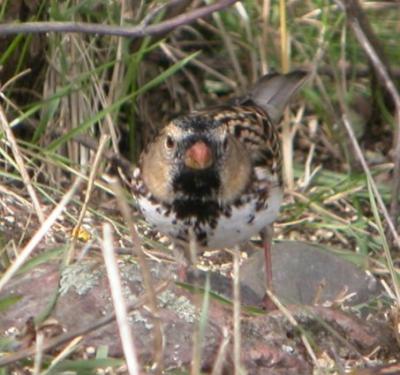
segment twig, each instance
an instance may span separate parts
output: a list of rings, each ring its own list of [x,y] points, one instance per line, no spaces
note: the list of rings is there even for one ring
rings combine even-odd
[[[227,31],[223,22],[219,14],[214,14],[213,17],[219,30],[231,62],[235,72],[235,74],[242,89],[246,87],[246,79],[242,71],[234,46],[231,35]]]
[[[80,336],[75,338],[69,342],[67,346],[59,353],[57,355],[51,362],[50,364],[45,371],[44,371],[39,375],[47,375],[55,372],[51,371],[62,361],[65,359],[78,348],[81,343],[83,339],[82,336]]]
[[[394,239],[396,244],[400,249],[400,238],[397,232],[393,222],[385,205],[370,171],[359,144],[354,133],[353,128],[346,115],[343,113],[342,119],[350,138],[357,156],[364,170],[364,172],[369,180],[374,194],[383,215],[386,221]]]
[[[332,219],[337,221],[345,225],[349,225],[351,224],[349,220],[344,219],[341,217],[320,206],[320,205],[314,202],[309,198],[302,194],[293,190],[292,190],[288,193],[298,200],[303,203],[308,204],[311,209],[315,212],[321,215],[325,215]]]
[[[31,69],[29,68],[26,69],[22,71],[17,74],[13,75],[10,79],[0,86],[1,88],[0,96],[3,100],[7,101],[7,97],[4,94],[4,93],[9,86],[10,86],[18,80],[31,73]]]
[[[23,181],[31,198],[33,205],[39,220],[41,224],[45,221],[44,216],[39,200],[33,187],[31,180],[27,171],[22,157],[20,152],[14,135],[10,127],[6,117],[2,106],[0,104],[0,125],[6,135],[10,145],[15,161],[17,165]]]
[[[371,207],[381,240],[382,245],[385,258],[386,258],[386,266],[389,272],[392,281],[398,308],[400,307],[400,285],[395,268],[393,259],[391,254],[389,245],[386,237],[384,231],[381,218],[376,203],[376,198],[373,193],[371,187],[371,181],[368,181],[368,188],[371,205]]]
[[[135,226],[131,218],[131,214],[127,203],[124,197],[121,187],[116,178],[108,178],[108,180],[116,197],[119,209],[129,230],[131,238],[135,248],[135,253],[138,257],[138,261],[143,279],[144,289],[147,293],[148,297],[148,302],[150,310],[153,315],[154,333],[154,366],[151,366],[155,372],[162,371],[163,365],[163,333],[161,324],[159,318],[156,294],[152,277],[145,254],[143,250],[142,243]]]
[[[271,291],[267,289],[266,292],[268,296],[279,310],[286,318],[291,323],[293,327],[300,328],[299,324],[296,320],[293,315],[279,300]],[[301,338],[306,350],[316,366],[317,368],[317,358],[315,353],[307,337],[304,333],[305,332],[301,332]]]
[[[104,260],[106,266],[115,313],[123,350],[129,374],[130,375],[139,375],[139,367],[137,355],[128,318],[127,306],[123,294],[121,281],[118,268],[117,260],[114,252],[112,230],[110,223],[105,223],[103,226],[103,235],[102,248]]]
[[[73,230],[73,237],[68,252],[66,263],[69,264],[73,260],[74,256],[74,252],[77,240],[78,240],[81,227],[85,214],[87,210],[90,199],[92,193],[97,172],[98,172],[98,167],[102,158],[103,153],[104,149],[108,142],[109,136],[103,135],[100,140],[98,148],[91,168],[84,200],[80,214],[76,224]]]
[[[223,373],[223,367],[224,363],[226,360],[226,355],[228,347],[228,345],[230,341],[230,335],[228,330],[227,327],[223,327],[222,330],[222,341],[219,347],[215,362],[212,371],[211,375],[218,375]]]
[[[152,36],[161,34],[172,30],[183,25],[189,24],[197,20],[229,6],[238,0],[221,0],[213,4],[196,9],[167,20],[154,25],[122,26],[75,22],[36,22],[14,23],[0,24],[0,35],[10,35],[22,33],[37,33],[60,32],[82,33],[87,34],[110,35],[120,36],[134,38],[142,38],[146,36]]]
[[[341,69],[346,78],[353,78],[351,77],[361,78],[370,77],[371,73],[371,68],[363,64],[353,65],[347,62],[343,62],[341,65]],[[337,68],[332,66],[324,65],[315,67],[315,65],[308,64],[304,64],[299,66],[299,68],[309,71],[314,67],[316,68],[316,72],[320,75],[326,76],[330,78],[334,78]],[[391,74],[393,78],[398,79],[400,78],[400,67],[391,67]]]
[[[349,1],[345,3],[340,0],[335,0],[345,11],[348,17],[348,21],[354,33],[360,44],[369,58],[377,74],[382,81],[384,86],[392,98],[395,106],[395,112],[396,126],[393,144],[394,154],[394,161],[393,178],[391,204],[390,210],[391,218],[395,226],[397,224],[400,208],[399,195],[400,197],[400,96],[392,79],[387,65],[385,64],[383,52],[381,50],[377,39],[373,33],[372,28],[368,27],[369,39],[359,18],[363,13],[356,14],[363,11],[356,0]],[[371,41],[370,38],[373,38],[375,46]],[[367,20],[363,18],[364,25]]]
[[[293,163],[293,140],[290,123],[289,122],[289,113],[286,108],[282,122],[282,145],[283,167],[284,180],[289,190],[293,190],[294,186]],[[279,0],[279,16],[280,36],[281,68],[283,73],[288,73],[289,69],[289,39],[287,25],[286,0]]]
[[[68,342],[75,338],[99,329],[115,320],[115,313],[113,312],[108,315],[100,319],[98,319],[93,323],[87,326],[71,332],[66,333],[48,341],[44,344],[42,349],[44,353]],[[26,349],[18,351],[17,353],[0,358],[0,367],[2,367],[34,355],[35,351],[35,347],[31,347]],[[128,308],[129,311],[135,310],[145,304],[148,298],[146,294],[143,294],[133,303]],[[163,282],[155,288],[157,294],[165,290],[168,286],[170,282]]]
[[[7,187],[1,184],[0,185],[0,194],[4,195],[9,195],[13,197],[15,199],[21,204],[26,207],[32,208],[32,203],[28,200],[24,198],[15,192],[11,190]]]
[[[234,371],[235,375],[239,375],[243,373],[243,370],[241,364],[241,331],[240,316],[241,312],[240,289],[240,276],[239,272],[240,264],[240,251],[238,247],[232,251],[233,257],[233,291],[234,295],[233,318],[233,325],[234,347]]]
[[[261,14],[262,25],[261,26],[261,31],[259,41],[259,45],[261,65],[261,74],[263,75],[268,73],[269,69],[268,59],[269,37],[269,23],[270,11],[271,7],[270,0],[264,0],[263,2]]]
[[[133,169],[132,164],[130,161],[121,155],[114,152],[110,150],[104,150],[102,155],[108,160],[115,163],[116,165],[120,167],[125,171],[132,172]],[[81,134],[77,134],[71,139],[81,145],[86,147],[95,152],[99,149],[99,144],[95,138],[85,135]],[[50,133],[51,136],[56,138],[66,135],[66,132],[57,130],[52,130]]]
[[[50,228],[54,223],[62,212],[65,207],[70,200],[81,182],[79,177],[74,183],[70,189],[63,197],[58,205],[54,209],[51,213],[43,223],[39,229],[27,244],[12,264],[7,270],[4,274],[0,281],[0,292],[4,286],[18,270],[28,258],[32,252],[38,244],[46,234]]]
[[[282,73],[288,73],[289,69],[289,39],[287,25],[287,21],[286,0],[280,0],[279,3],[280,31],[280,35],[281,63]]]
[[[222,74],[205,63],[204,63],[200,61],[196,58],[192,59],[189,63],[190,64],[204,70],[206,72],[211,76],[212,76],[220,80],[233,89],[237,89],[237,82]],[[187,54],[176,48],[170,45],[167,46],[181,59],[188,57],[188,54]]]
[[[206,342],[205,339],[205,333],[208,319],[210,298],[210,279],[208,274],[206,280],[204,287],[203,301],[201,302],[201,298],[200,294],[196,293],[194,302],[199,315],[198,328],[193,332],[193,336],[192,357],[190,373],[192,375],[201,375],[202,351]],[[196,242],[193,231],[191,231],[190,236],[190,241],[193,247],[197,247]],[[196,276],[197,271],[195,269],[195,280],[194,287],[200,289],[199,280],[197,274]]]
[[[252,22],[250,21],[250,17],[245,7],[242,2],[236,2],[235,7],[242,21],[246,35],[247,42],[251,45],[254,43],[255,39],[253,32]],[[253,48],[249,48],[249,52],[251,71],[250,78],[251,76],[251,82],[256,82],[258,75],[258,57],[256,53],[257,49]]]
[[[36,343],[35,341],[36,351],[34,361],[33,375],[39,375],[41,369],[43,357],[43,349],[42,351],[44,339],[44,334],[43,332],[39,332],[36,336]]]

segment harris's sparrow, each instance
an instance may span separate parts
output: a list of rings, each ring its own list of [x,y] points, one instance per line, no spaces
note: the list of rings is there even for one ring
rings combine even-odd
[[[231,104],[208,108],[181,116],[168,123],[146,147],[134,172],[134,191],[140,208],[146,220],[158,231],[170,237],[175,247],[182,251],[190,260],[189,243],[195,242],[198,250],[228,248],[245,242],[255,235],[267,233],[266,229],[277,217],[282,199],[281,156],[279,136],[276,126],[289,100],[302,84],[307,76],[304,72],[297,71],[285,75],[269,74],[259,80],[246,96],[235,100]],[[267,282],[270,286],[272,275],[269,245],[265,242],[265,251]]]

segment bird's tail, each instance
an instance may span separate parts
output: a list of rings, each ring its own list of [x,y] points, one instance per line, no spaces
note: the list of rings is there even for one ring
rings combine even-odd
[[[240,104],[254,103],[265,111],[273,122],[278,122],[282,116],[284,110],[290,100],[308,78],[308,73],[303,71],[294,71],[287,74],[274,73],[265,75],[259,79],[255,85],[250,89],[248,94],[240,100]]]

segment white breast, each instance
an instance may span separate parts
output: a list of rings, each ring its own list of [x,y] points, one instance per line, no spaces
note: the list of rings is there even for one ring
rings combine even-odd
[[[256,202],[249,202],[238,208],[233,207],[231,216],[229,217],[221,216],[217,226],[208,240],[208,248],[216,248],[231,247],[249,240],[252,237],[256,235],[267,225],[271,223],[277,218],[282,200],[282,192],[280,188],[271,189],[267,207],[256,212]]]
[[[217,226],[213,229],[207,224],[203,224],[200,229],[207,234],[207,248],[211,249],[231,247],[244,242],[260,232],[265,226],[273,222],[278,215],[280,206],[282,201],[282,190],[278,187],[273,187],[270,192],[267,207],[256,211],[256,201],[251,201],[238,207],[232,207],[231,215],[227,216],[221,214],[217,221]],[[173,238],[184,237],[190,227],[196,234],[195,222],[195,218],[191,218],[185,225],[182,221],[177,220],[175,215],[172,211],[166,216],[166,210],[146,197],[139,197],[138,202],[142,212],[148,222],[155,227],[158,231]]]

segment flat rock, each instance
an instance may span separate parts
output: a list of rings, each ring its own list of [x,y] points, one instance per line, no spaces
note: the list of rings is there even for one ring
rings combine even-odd
[[[334,301],[337,297],[347,295],[351,297],[345,301],[347,305],[355,305],[368,302],[378,297],[382,291],[376,279],[370,274],[350,261],[330,250],[321,246],[295,241],[282,241],[273,245],[272,250],[273,287],[276,295],[285,303],[311,305],[316,302],[320,304],[329,301]],[[265,294],[264,251],[257,251],[241,266],[241,281],[243,285],[248,287],[257,298],[261,300]]]

